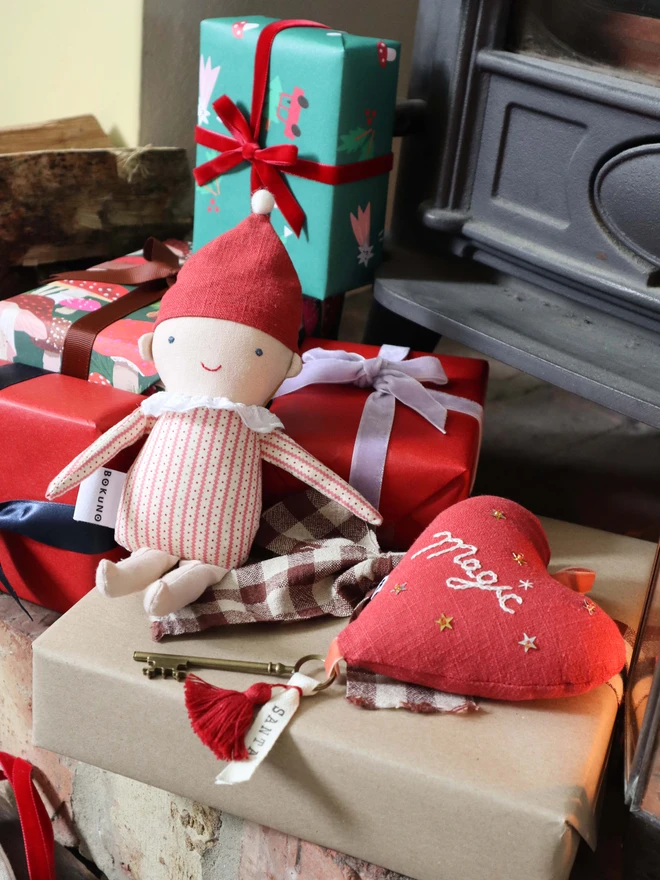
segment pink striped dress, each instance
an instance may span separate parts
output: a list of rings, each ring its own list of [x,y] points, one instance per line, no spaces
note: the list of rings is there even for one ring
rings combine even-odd
[[[161,550],[180,559],[197,560],[230,569],[245,562],[258,528],[262,505],[261,460],[268,460],[290,472],[367,521],[379,525],[381,517],[355,490],[284,434],[280,421],[262,407],[248,407],[218,398],[196,406],[197,401],[162,392],[144,400],[140,408],[121,421],[73,460],[52,482],[47,493],[49,500],[68,491],[145,433],[151,433],[128,473],[120,504],[115,533],[116,541],[131,552],[143,547]]]

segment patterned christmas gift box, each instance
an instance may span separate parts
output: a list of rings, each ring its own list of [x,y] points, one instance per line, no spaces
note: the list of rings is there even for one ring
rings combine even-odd
[[[88,270],[63,273],[44,286],[0,302],[0,359],[43,369],[138,393],[144,392],[159,380],[153,364],[142,359],[138,350],[138,338],[151,330],[158,313],[160,296],[174,278],[180,262],[188,253],[187,245],[177,241],[162,243],[150,238],[142,254],[133,254],[110,261]]]
[[[0,589],[27,600],[61,612],[65,611],[93,587],[95,569],[102,558],[119,559],[127,553],[115,543],[113,529],[72,519],[78,490],[70,491],[55,503],[45,501],[45,491],[51,479],[79,451],[136,408],[142,398],[124,391],[18,364],[0,364],[0,422],[3,432],[3,452],[0,470]],[[125,472],[139,451],[139,445],[123,451],[107,467]]]
[[[241,221],[249,211],[250,191],[261,185],[272,190],[278,206],[271,218],[296,267],[304,293],[319,300],[368,283],[381,259],[398,69],[399,44],[394,41],[356,36],[307,21],[280,21],[257,15],[241,22],[227,17],[202,21],[198,115],[194,250]]]
[[[290,436],[353,486],[379,510],[385,520],[377,535],[383,549],[404,551],[440,512],[469,496],[475,475],[480,446],[482,411],[487,384],[488,364],[479,359],[424,354],[396,346],[374,346],[310,339],[303,344],[303,371],[297,378],[284,381],[271,407]],[[264,500],[267,507],[302,489],[294,479],[265,464],[264,471]]]

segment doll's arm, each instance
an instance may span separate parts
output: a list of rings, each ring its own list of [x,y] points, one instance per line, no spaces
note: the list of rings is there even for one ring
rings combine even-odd
[[[73,459],[51,482],[46,493],[47,499],[51,500],[63,494],[76,486],[84,479],[109,461],[123,449],[137,441],[153,425],[153,419],[149,419],[139,407],[111,428]]]
[[[261,435],[261,453],[263,459],[287,471],[314,488],[332,500],[336,501],[356,516],[374,525],[381,525],[382,518],[376,509],[364,499],[362,495],[355,490],[340,477],[324,465],[281,430]]]

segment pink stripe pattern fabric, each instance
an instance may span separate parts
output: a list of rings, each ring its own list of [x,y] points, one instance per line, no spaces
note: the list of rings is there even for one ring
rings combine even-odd
[[[158,420],[158,448],[162,454],[150,457],[147,443],[133,465],[131,473],[132,481],[122,500],[116,527],[116,541],[132,552],[145,545],[134,540],[141,523],[148,523],[148,546],[183,559],[199,560],[226,568],[233,568],[245,561],[255,535],[261,504],[260,492],[248,492],[249,482],[248,475],[260,470],[259,436],[247,427],[236,412],[198,408],[183,413],[165,412]],[[245,531],[245,541],[235,542],[236,525],[240,529],[243,522],[251,524]],[[140,492],[130,492],[130,485],[140,485]]]
[[[332,500],[337,501],[349,511],[372,525],[381,525],[382,518],[376,509],[365,500],[363,496],[313,456],[286,434],[278,431],[263,436],[261,441],[262,458],[291,473]]]
[[[150,420],[141,409],[137,409],[106,432],[85,450],[70,462],[50,484],[46,497],[50,500],[69,491],[124,449],[136,442],[150,429],[149,423],[153,424],[154,420]]]
[[[139,409],[124,419],[73,460],[50,484],[47,495],[49,499],[68,491],[146,433],[152,432],[127,475],[115,530],[116,542],[131,552],[147,546],[184,560],[197,560],[231,570],[245,563],[259,526],[262,502],[262,459],[285,469],[365,521],[379,526],[382,517],[360,494],[278,429],[265,434],[248,426],[236,409],[199,406],[182,410],[165,410],[156,418]]]

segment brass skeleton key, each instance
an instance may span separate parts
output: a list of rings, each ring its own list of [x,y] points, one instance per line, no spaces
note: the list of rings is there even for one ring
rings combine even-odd
[[[301,659],[293,666],[277,662],[268,662],[250,661],[150,652],[134,651],[133,660],[147,664],[142,671],[149,678],[161,677],[166,678],[170,677],[178,681],[185,680],[187,672],[191,667],[231,671],[282,677],[289,677],[301,667],[303,663],[311,659],[321,659],[311,655]]]

